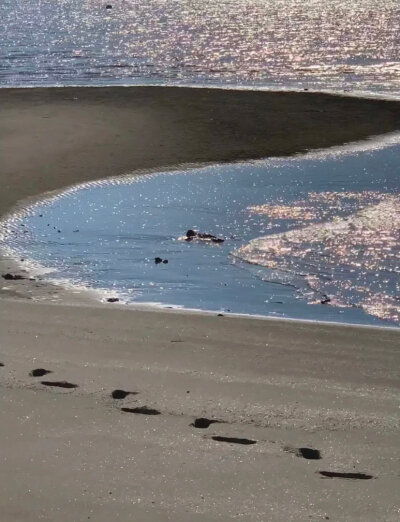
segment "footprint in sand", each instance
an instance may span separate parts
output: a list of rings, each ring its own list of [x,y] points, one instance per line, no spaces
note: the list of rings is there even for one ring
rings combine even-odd
[[[41,384],[51,387],[56,387],[69,389],[73,389],[78,387],[78,385],[65,381],[41,381]]]
[[[236,444],[247,445],[252,445],[257,443],[257,441],[249,439],[243,438],[228,437],[220,436],[214,436],[213,435],[212,440],[220,442],[224,442]]]
[[[295,454],[297,457],[301,457],[308,460],[319,460],[323,457],[321,457],[321,452],[318,450],[307,447],[293,448],[287,445],[284,449],[286,452]]]
[[[46,375],[50,373],[52,373],[52,371],[41,368],[38,368],[33,370],[28,374],[32,377],[41,377]]]
[[[137,392],[132,392],[119,389],[115,389],[117,390],[112,391],[111,396],[113,399],[123,399],[127,397],[129,395],[135,395],[139,393]]]
[[[323,478],[341,478],[355,480],[368,480],[374,478],[373,476],[368,474],[362,473],[352,472],[346,473],[340,472],[320,471],[318,472],[322,477]]]
[[[218,423],[222,422],[221,421],[204,418],[198,418],[189,426],[192,426],[196,428],[204,429],[208,428],[211,424]]]
[[[147,415],[157,415],[161,414],[161,412],[155,409],[149,408],[146,406],[141,406],[143,407],[127,408],[128,407],[121,408],[121,411],[128,413],[142,414]]]

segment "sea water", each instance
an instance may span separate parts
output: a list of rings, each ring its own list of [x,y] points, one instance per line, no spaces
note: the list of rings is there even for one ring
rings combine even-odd
[[[398,97],[400,93],[400,6],[398,0],[109,0],[1,0],[0,5],[0,85],[5,86],[53,85],[166,84],[183,84],[237,86],[282,89],[310,89],[376,93]],[[113,9],[105,9],[108,3]]]
[[[182,171],[123,178],[109,182],[88,184],[37,204],[9,222],[6,242],[18,257],[31,259],[53,270],[46,277],[50,280],[101,289],[127,303],[150,303],[224,312],[374,324],[400,324],[400,185],[399,170],[400,144],[348,154],[315,155],[232,165],[220,165]],[[225,240],[221,243],[184,240],[187,229],[210,233]]]
[[[63,283],[101,289],[102,295],[116,295],[126,303],[151,302],[197,309],[374,324],[399,324],[398,254],[399,250],[399,147],[393,146],[350,153],[210,167],[94,184],[65,192],[62,196],[32,207],[1,225],[1,243],[18,258],[50,268],[47,278]],[[308,89],[394,98],[400,98],[400,7],[397,0],[186,0],[37,0],[3,0],[0,5],[0,87],[87,85],[185,85],[294,90]],[[220,245],[179,240],[189,227],[225,238]],[[166,259],[168,263],[155,264],[154,257]]]

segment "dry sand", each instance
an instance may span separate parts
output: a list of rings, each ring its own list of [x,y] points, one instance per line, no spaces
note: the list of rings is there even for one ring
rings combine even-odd
[[[166,312],[129,310],[114,304],[101,305],[29,282],[3,282],[0,297],[0,437],[0,521],[11,521],[192,521],[236,520],[255,521],[398,521],[400,517],[399,435],[400,419],[400,331]],[[77,182],[144,168],[171,167],[180,163],[220,161],[293,153],[392,131],[400,127],[400,109],[397,103],[318,95],[151,88],[64,89],[0,90],[0,213],[4,214],[22,199]],[[313,461],[296,454],[304,446],[321,451],[321,458]],[[320,472],[363,473],[352,478],[323,478]],[[199,417],[222,421],[201,429],[190,425]],[[161,413],[157,415],[120,411],[145,406]],[[256,441],[249,444],[212,440],[213,436]],[[73,383],[77,388],[48,387],[42,381]],[[115,388],[136,393],[114,400],[110,395]],[[37,367],[53,372],[38,378],[28,374]]]

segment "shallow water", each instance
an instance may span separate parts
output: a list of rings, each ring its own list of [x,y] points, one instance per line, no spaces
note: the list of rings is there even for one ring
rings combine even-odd
[[[62,85],[143,84],[154,83],[238,85],[285,89],[302,88],[379,93],[398,97],[400,93],[400,7],[397,0],[262,0],[228,0],[216,2],[212,0],[111,0],[107,2],[96,0],[1,0],[0,5],[0,85]],[[112,4],[112,9],[105,9],[107,3]]]
[[[387,222],[387,204],[380,215],[379,205],[398,201],[388,209],[398,221],[400,185],[398,173],[400,145],[393,145],[379,150],[362,151],[344,155],[337,154],[271,160],[263,162],[217,166],[172,173],[161,173],[148,176],[90,185],[35,206],[24,215],[9,222],[7,242],[19,257],[32,259],[55,270],[45,278],[108,290],[107,295],[118,295],[123,301],[138,303],[151,302],[197,309],[227,311],[238,313],[371,324],[398,324],[399,301],[400,245],[399,228],[394,225],[387,240],[377,241],[352,231],[346,236],[347,253],[341,259],[347,282],[343,287],[343,271],[332,271],[332,260],[338,260],[337,244],[335,254],[324,252],[326,244],[321,238],[321,223],[346,223],[343,217],[350,216],[354,227],[358,228],[356,217],[361,210],[375,216],[370,228],[374,234],[374,223]],[[231,254],[268,266],[264,257],[269,237],[281,237],[286,232],[286,246],[292,247],[299,230],[307,231],[297,243],[296,250],[274,258],[279,270],[272,271],[246,263]],[[190,228],[212,233],[226,240],[220,245],[178,240]],[[364,252],[368,252],[368,264],[356,265]],[[307,253],[313,241],[313,265]],[[169,260],[167,264],[154,262],[156,257]],[[320,304],[328,293],[332,302]],[[264,250],[260,257],[260,241],[265,241]],[[265,236],[253,245],[250,241]]]
[[[118,183],[93,184],[31,209],[26,215],[12,218],[0,243],[18,256],[54,269],[48,279],[102,289],[103,295],[118,295],[127,302],[157,302],[194,308],[276,316],[377,324],[399,324],[398,252],[399,244],[397,221],[388,219],[398,211],[399,182],[399,146],[382,149],[324,156],[210,167],[175,173],[163,173]],[[96,0],[3,0],[0,4],[0,86],[158,84],[237,86],[268,89],[307,89],[370,94],[400,98],[400,7],[397,0],[226,0],[222,2],[207,0],[108,0],[104,2]],[[226,237],[222,245],[191,243],[177,240],[189,227]],[[168,264],[154,264],[156,256],[168,259]]]

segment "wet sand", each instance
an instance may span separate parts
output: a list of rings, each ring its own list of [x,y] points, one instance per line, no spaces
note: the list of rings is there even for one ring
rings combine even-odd
[[[398,521],[399,461],[400,331],[381,329],[125,309],[116,303],[104,305],[36,282],[0,280],[0,343],[1,429],[0,514],[7,521],[49,520],[70,521],[177,521],[200,520],[293,521],[316,520],[355,521]],[[61,89],[0,90],[0,214],[4,214],[21,200],[77,182],[149,168],[167,168],[182,163],[207,162],[290,154],[396,130],[400,125],[400,109],[397,103],[307,94],[283,94],[159,88]],[[118,400],[110,396],[114,390],[133,392]],[[2,259],[2,268],[10,267],[13,262]]]
[[[283,156],[318,148],[331,147],[400,129],[400,102],[362,99],[310,93],[260,92],[207,89],[149,87],[114,88],[74,88],[0,89],[0,214],[10,210],[17,201],[76,183],[118,175],[141,169],[172,168],[177,165],[190,163],[225,162],[274,156]]]

